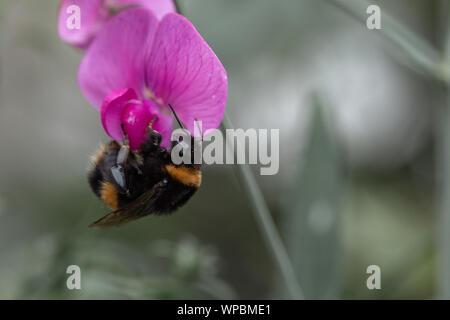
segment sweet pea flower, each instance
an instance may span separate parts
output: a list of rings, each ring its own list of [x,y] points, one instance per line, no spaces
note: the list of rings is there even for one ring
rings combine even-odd
[[[79,86],[84,95],[91,104],[101,111],[101,120],[106,133],[115,140],[123,140],[122,123],[129,138],[131,148],[135,151],[146,138],[146,129],[152,121],[152,128],[162,134],[162,146],[169,146],[173,122],[173,117],[167,104],[172,105],[182,123],[190,133],[194,134],[194,120],[202,121],[202,132],[217,128],[222,120],[227,98],[227,80],[226,71],[213,51],[186,18],[176,13],[169,13],[159,20],[153,11],[143,8],[134,8],[123,11],[107,22],[91,44],[80,64],[78,75]]]
[[[58,22],[58,33],[62,40],[80,49],[86,49],[92,41],[105,22],[118,12],[131,7],[140,6],[153,10],[157,17],[160,19],[167,13],[175,12],[176,10],[173,0],[63,0],[60,2]],[[77,14],[79,14],[79,26],[77,27],[71,25]]]

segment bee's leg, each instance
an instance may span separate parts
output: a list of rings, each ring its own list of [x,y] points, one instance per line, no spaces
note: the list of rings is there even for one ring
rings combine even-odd
[[[122,147],[127,147],[128,151],[126,155],[124,155],[125,159],[119,159],[119,156],[117,162],[124,166],[128,160],[128,164],[135,168],[138,174],[142,176],[142,172],[136,159],[136,157],[132,150],[130,155],[129,140],[128,135],[124,129],[124,125],[122,122],[121,128],[122,126],[122,130],[124,137],[124,146]]]
[[[157,119],[158,121],[158,117],[156,114],[151,120],[149,123],[148,127],[151,128],[152,128],[152,126]]]
[[[158,118],[158,117],[156,114],[153,119],[150,122],[148,127],[147,128],[147,132],[148,138],[152,145],[158,148],[162,140],[162,135],[151,127]]]
[[[129,195],[130,193],[127,187],[127,184],[125,170],[126,162],[128,157],[129,151],[129,147],[124,145],[123,145],[117,154],[116,163],[115,165],[111,167],[111,173],[115,181],[125,194]]]
[[[131,195],[127,186],[126,174],[125,170],[129,156],[130,152],[129,141],[128,136],[125,131],[122,123],[122,128],[124,136],[124,143],[120,148],[117,154],[116,163],[111,168],[111,173],[114,179],[117,184],[126,195]]]

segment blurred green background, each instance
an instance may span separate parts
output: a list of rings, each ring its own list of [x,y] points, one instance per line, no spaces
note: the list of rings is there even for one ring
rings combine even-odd
[[[326,0],[180,0],[184,12],[215,51],[227,70],[229,81],[228,114],[237,128],[280,128],[280,172],[274,176],[260,176],[258,166],[252,167],[285,243],[306,298],[376,299],[445,297],[447,271],[444,252],[450,245],[446,239],[446,183],[447,149],[441,131],[447,127],[448,89],[428,75],[419,72],[400,50],[378,30],[368,30],[364,24]],[[204,166],[203,185],[194,198],[174,215],[167,217],[149,217],[118,228],[95,230],[86,226],[109,211],[90,191],[85,176],[90,156],[102,141],[109,140],[101,126],[98,113],[81,95],[75,79],[81,54],[59,40],[56,26],[58,1],[0,0],[0,299],[101,299],[114,298],[137,299],[171,298],[252,299],[289,298],[288,294],[251,212],[251,206],[230,165]],[[443,2],[438,0],[371,1],[381,6],[383,27],[385,12],[441,52],[446,48]],[[80,265],[82,273],[82,290],[68,290],[66,268],[72,264]],[[366,268],[374,264],[381,267],[381,290],[368,290]],[[348,0],[350,6],[359,2]]]

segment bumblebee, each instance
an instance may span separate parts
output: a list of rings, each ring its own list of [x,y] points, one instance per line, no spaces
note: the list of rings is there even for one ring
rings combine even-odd
[[[152,214],[162,215],[171,213],[183,205],[194,195],[201,183],[201,172],[199,164],[174,164],[171,159],[170,152],[160,145],[162,138],[160,134],[151,128],[152,122],[147,129],[147,140],[143,142],[137,151],[130,150],[128,139],[124,130],[124,141],[122,145],[114,140],[100,147],[93,159],[93,166],[88,172],[88,181],[94,193],[113,211],[91,224],[90,227],[99,227],[116,226]],[[179,143],[185,143],[181,140],[172,143],[172,147]],[[174,114],[182,129],[183,128],[175,113]],[[184,145],[182,150],[187,150]]]

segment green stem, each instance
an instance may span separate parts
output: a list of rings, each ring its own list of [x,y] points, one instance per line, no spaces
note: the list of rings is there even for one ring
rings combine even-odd
[[[299,284],[290,259],[276,227],[262,193],[248,164],[243,164],[234,166],[238,178],[249,198],[251,202],[255,218],[262,233],[273,258],[279,270],[292,298],[297,299],[303,299],[303,292]],[[225,112],[221,128],[226,134],[226,129],[233,129],[234,127]],[[239,144],[235,148],[240,149]]]
[[[248,196],[251,202],[254,214],[268,247],[275,262],[278,267],[290,294],[293,299],[303,299],[303,293],[296,276],[291,262],[282,241],[261,191],[249,166],[244,164],[233,167],[238,168],[236,171],[237,176]],[[226,134],[226,129],[232,129],[233,126],[225,111],[221,128]],[[174,0],[175,6],[178,13],[183,14],[178,0]]]

